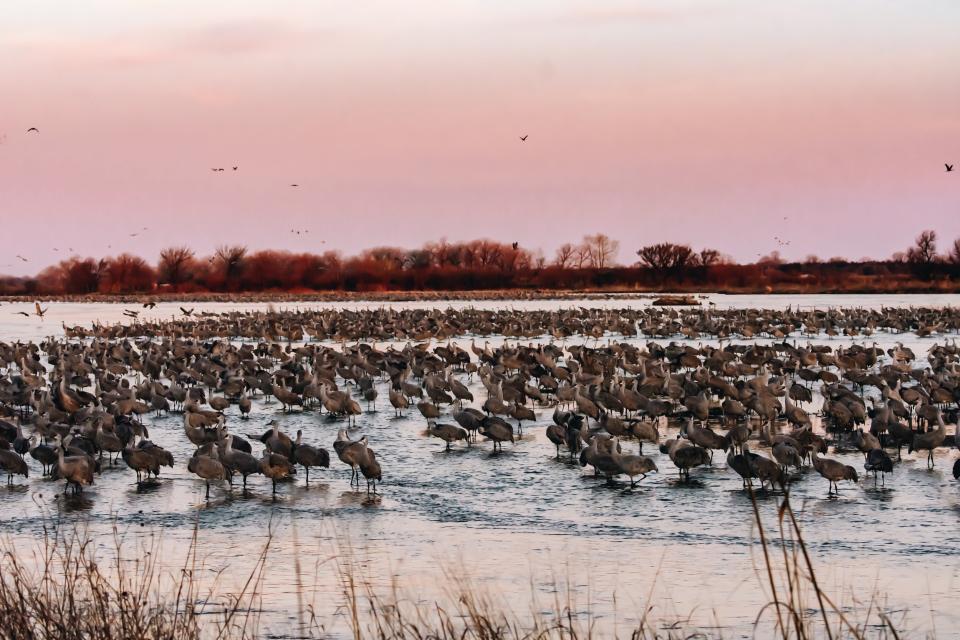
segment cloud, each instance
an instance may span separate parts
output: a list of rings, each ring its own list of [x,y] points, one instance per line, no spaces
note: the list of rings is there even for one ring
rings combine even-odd
[[[696,6],[675,2],[670,4],[656,5],[649,2],[612,6],[592,6],[566,12],[545,21],[560,25],[571,25],[580,26],[613,24],[630,22],[634,23],[641,22],[652,23],[669,21],[715,13],[719,8],[716,4],[701,3]]]
[[[95,37],[75,37],[51,32],[31,32],[5,38],[0,44],[22,52],[45,56],[56,61],[67,61],[126,66],[179,62],[199,56],[236,56],[291,49],[328,37],[330,33],[299,28],[280,21],[269,19],[252,19],[214,23],[196,27],[176,29],[154,29],[116,34],[103,33]]]

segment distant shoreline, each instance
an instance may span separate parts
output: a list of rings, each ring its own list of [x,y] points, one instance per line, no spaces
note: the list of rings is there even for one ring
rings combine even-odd
[[[918,286],[900,287],[816,288],[788,287],[774,289],[749,287],[708,290],[692,288],[672,288],[667,290],[610,288],[606,289],[512,289],[390,291],[236,292],[153,292],[116,294],[106,293],[55,295],[16,295],[0,296],[0,303],[50,302],[142,304],[148,302],[176,302],[275,303],[316,302],[326,303],[343,302],[382,302],[538,300],[563,300],[654,299],[665,295],[680,294],[691,296],[722,295],[838,295],[960,294],[960,284],[951,282],[949,286],[937,286],[945,283],[918,283]]]

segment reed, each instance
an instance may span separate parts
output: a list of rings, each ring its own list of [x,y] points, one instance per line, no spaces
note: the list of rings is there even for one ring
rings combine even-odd
[[[267,565],[289,568],[290,582],[296,586],[297,629],[285,630],[304,638],[348,635],[356,640],[583,640],[611,636],[611,620],[598,627],[590,601],[580,602],[573,588],[554,579],[551,601],[545,602],[531,581],[530,607],[518,612],[502,598],[482,590],[463,569],[449,569],[439,597],[423,598],[413,586],[394,579],[385,585],[367,576],[347,543],[334,557],[318,561],[317,570],[332,560],[340,591],[335,613],[318,613],[316,584],[305,582],[300,558],[297,528],[294,522],[293,558],[273,547],[270,533],[247,576],[230,592],[216,580],[200,580],[208,569],[197,555],[201,533],[195,525],[183,565],[175,572],[161,566],[157,545],[149,543],[134,552],[115,525],[111,543],[98,545],[82,525],[46,529],[32,549],[16,548],[11,540],[0,541],[0,638],[40,640],[66,639],[243,640],[261,636],[262,596]],[[846,610],[821,585],[787,492],[776,509],[776,535],[769,536],[763,522],[763,512],[751,489],[754,519],[762,560],[755,575],[770,589],[771,601],[756,613],[755,636],[787,640],[868,638],[900,639],[904,634],[877,604],[876,593],[866,605]],[[631,618],[613,621],[614,636],[633,640],[723,636],[721,632],[704,633],[685,618],[667,623],[664,605],[654,600],[655,586],[661,578],[658,567],[650,587]]]
[[[16,548],[9,539],[0,543],[0,637],[13,640],[114,640],[118,639],[189,640],[209,637],[238,640],[255,637],[255,587],[266,558],[267,544],[246,585],[239,593],[229,596],[217,596],[216,584],[203,588],[198,577],[203,567],[197,556],[198,528],[194,529],[186,559],[176,576],[165,573],[158,560],[157,545],[147,546],[131,557],[116,526],[105,559],[87,530],[79,526],[67,530],[61,528],[44,528],[42,539],[31,549]]]

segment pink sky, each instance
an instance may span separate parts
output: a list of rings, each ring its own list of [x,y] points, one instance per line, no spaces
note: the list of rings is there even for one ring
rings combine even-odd
[[[10,240],[0,260],[0,273],[32,273],[70,253],[106,256],[126,250],[153,259],[163,246],[186,243],[203,253],[222,243],[242,243],[254,248],[352,252],[379,244],[415,246],[426,240],[490,237],[552,252],[560,244],[600,230],[621,240],[623,262],[641,245],[666,240],[715,247],[745,262],[778,248],[774,235],[791,240],[784,256],[884,257],[906,245],[924,227],[938,230],[944,246],[960,235],[960,173],[945,174],[943,162],[960,162],[959,2],[943,0],[778,3],[758,0],[622,1],[590,0],[355,2],[237,0],[231,3],[6,0],[0,10],[0,224]],[[290,228],[310,228],[309,237],[290,235]]]

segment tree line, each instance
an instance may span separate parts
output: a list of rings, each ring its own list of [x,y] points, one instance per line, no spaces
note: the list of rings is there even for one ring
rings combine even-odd
[[[130,252],[101,259],[75,256],[48,267],[32,278],[0,277],[0,295],[64,295],[145,293],[365,291],[530,288],[558,289],[609,288],[664,290],[728,290],[732,291],[805,290],[950,289],[960,274],[960,238],[944,253],[938,252],[936,232],[924,230],[910,247],[886,260],[849,261],[843,258],[821,259],[813,255],[800,262],[786,263],[775,251],[750,264],[737,264],[715,249],[665,242],[643,246],[635,251],[636,261],[626,266],[617,261],[621,242],[603,234],[586,235],[580,242],[562,244],[549,260],[540,250],[487,239],[464,242],[431,241],[418,248],[375,247],[349,257],[335,251],[316,253],[269,250],[251,251],[242,245],[224,245],[204,257],[184,245],[165,248],[154,265]]]

